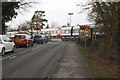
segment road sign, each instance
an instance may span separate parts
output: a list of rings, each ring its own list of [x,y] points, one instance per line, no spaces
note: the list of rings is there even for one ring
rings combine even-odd
[[[91,30],[89,29],[85,30],[82,30],[82,34],[84,38],[88,38],[91,37]]]

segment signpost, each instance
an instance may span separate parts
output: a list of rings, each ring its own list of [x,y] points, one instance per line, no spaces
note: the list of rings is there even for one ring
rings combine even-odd
[[[88,38],[91,37],[91,30],[89,29],[85,30],[83,30],[82,33],[84,38]]]
[[[85,40],[85,48],[87,44],[87,38],[91,37],[91,30],[89,29],[85,30],[82,30],[82,35]]]

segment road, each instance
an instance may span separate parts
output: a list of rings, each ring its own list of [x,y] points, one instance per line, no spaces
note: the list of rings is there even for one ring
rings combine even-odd
[[[54,66],[61,56],[63,52],[64,53],[65,50],[64,50],[67,44],[66,42],[49,42],[45,44],[36,44],[32,47],[24,48],[26,47],[17,48],[15,51],[15,53],[11,53],[7,54],[1,59],[0,60],[2,60],[2,69],[3,71],[2,70],[3,75],[2,73],[3,78],[46,78],[52,70],[54,67]]]

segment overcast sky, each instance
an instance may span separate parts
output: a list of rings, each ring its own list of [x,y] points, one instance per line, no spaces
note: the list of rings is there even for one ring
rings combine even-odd
[[[45,17],[48,21],[49,25],[51,25],[51,23],[54,23],[52,22],[56,23],[61,26],[64,25],[66,25],[68,21],[69,23],[70,21],[70,15],[69,17],[68,13],[73,13],[71,21],[71,25],[76,26],[74,25],[81,24],[86,24],[90,22],[87,19],[87,12],[84,12],[80,14],[77,14],[82,10],[80,6],[77,6],[77,3],[86,3],[84,2],[88,0],[39,0],[39,4],[36,4],[29,8],[26,9],[28,10],[21,10],[21,13],[19,13],[16,19],[14,19],[7,24],[11,27],[14,28],[19,27],[17,26],[25,22],[26,21],[30,21],[36,10],[40,11],[41,10],[45,11],[45,13],[46,17]]]

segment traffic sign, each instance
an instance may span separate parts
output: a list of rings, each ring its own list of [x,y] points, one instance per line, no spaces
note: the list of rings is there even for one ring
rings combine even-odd
[[[85,30],[82,30],[82,34],[84,38],[88,38],[91,37],[91,30],[89,29]]]

